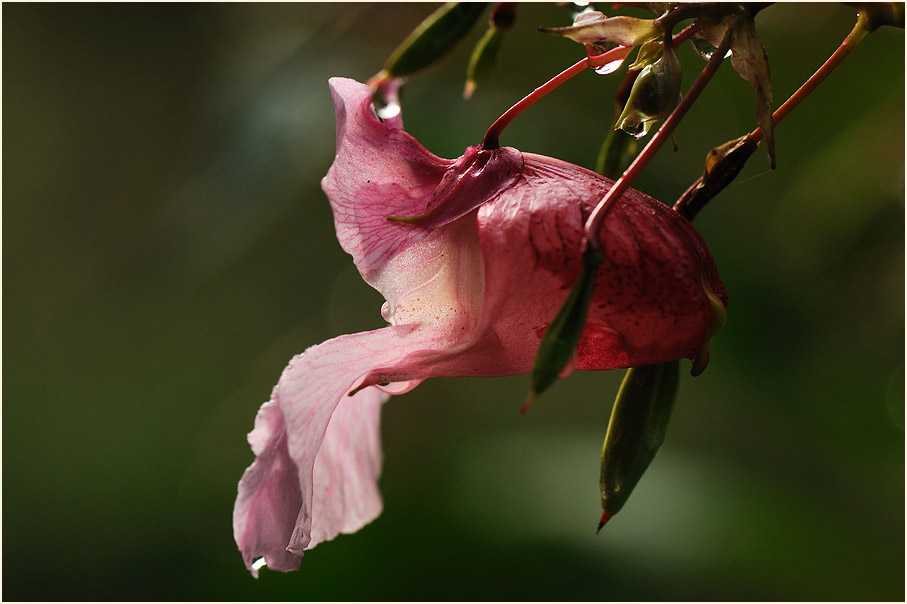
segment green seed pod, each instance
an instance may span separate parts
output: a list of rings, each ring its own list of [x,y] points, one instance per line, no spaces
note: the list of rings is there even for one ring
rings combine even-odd
[[[620,510],[661,446],[677,395],[679,380],[679,360],[665,363],[632,368],[628,370],[615,401],[602,451],[600,483],[603,514],[598,530]]]
[[[682,72],[680,62],[673,47],[664,48],[658,60],[647,64],[642,68],[632,88],[629,99],[622,114],[618,119],[617,127],[638,138],[644,137],[655,123],[669,115],[677,105],[680,99],[681,79]]]
[[[505,31],[514,25],[516,14],[516,3],[501,2],[495,6],[489,19],[489,26],[485,34],[476,45],[471,56],[467,71],[467,79],[464,91],[464,99],[470,99],[479,82],[486,80],[490,74],[496,62]]]
[[[640,46],[636,60],[628,67],[628,71],[637,71],[642,69],[648,65],[652,64],[658,61],[662,55],[664,43],[659,40],[653,40]]]
[[[596,281],[597,271],[602,262],[602,257],[590,249],[584,253],[582,269],[576,280],[570,293],[545,333],[539,347],[530,376],[531,384],[530,394],[523,406],[523,413],[527,410],[537,396],[546,390],[555,382],[571,360],[576,350],[585,322]]]
[[[474,48],[467,71],[467,79],[464,91],[464,99],[470,99],[478,83],[486,79],[490,74],[493,68],[502,42],[504,30],[498,28],[492,25]]]
[[[445,3],[421,23],[397,48],[392,54],[385,65],[383,71],[387,78],[407,76],[429,65],[439,59],[454,47],[471,29],[485,9],[486,3],[454,3]]]

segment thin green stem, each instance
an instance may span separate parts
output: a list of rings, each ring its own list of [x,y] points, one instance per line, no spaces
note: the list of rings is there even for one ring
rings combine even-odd
[[[676,127],[715,73],[729,50],[732,38],[733,27],[729,27],[719,47],[713,54],[705,67],[684,97],[654,136],[597,205],[585,223],[585,232],[588,244],[599,254],[605,254],[600,236],[601,227],[608,212],[630,186],[664,143],[671,135]]]

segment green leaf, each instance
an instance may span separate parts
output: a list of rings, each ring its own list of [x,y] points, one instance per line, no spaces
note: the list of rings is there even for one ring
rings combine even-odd
[[[459,3],[454,2],[444,4],[421,23],[397,48],[390,57],[384,67],[385,77],[392,78],[410,75],[438,60],[454,47],[472,28],[486,7],[486,3]]]
[[[598,268],[601,264],[603,258],[590,248],[583,254],[583,266],[574,284],[563,305],[544,334],[530,375],[531,391],[523,407],[524,413],[539,394],[546,390],[554,383],[573,357],[583,328],[594,289]]]
[[[600,482],[602,507],[604,512],[599,528],[620,510],[655,456],[663,442],[672,411],[677,397],[679,381],[679,360],[665,363],[632,368],[627,371],[614,405],[602,451]]]

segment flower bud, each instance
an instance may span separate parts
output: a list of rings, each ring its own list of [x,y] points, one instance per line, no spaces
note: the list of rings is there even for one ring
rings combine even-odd
[[[602,508],[604,512],[599,525],[599,529],[620,510],[653,459],[662,444],[678,392],[679,376],[679,360],[665,363],[628,369],[615,401],[602,451],[600,482]]]
[[[629,99],[617,123],[617,127],[638,138],[644,137],[655,123],[669,115],[677,105],[680,99],[681,80],[682,72],[680,62],[673,47],[663,48],[660,58],[643,66],[632,88]],[[639,58],[634,65],[639,64]]]

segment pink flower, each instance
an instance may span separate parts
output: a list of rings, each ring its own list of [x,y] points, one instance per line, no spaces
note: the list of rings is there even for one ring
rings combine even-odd
[[[341,336],[313,347],[293,358],[257,417],[248,439],[257,458],[240,480],[234,514],[234,535],[247,567],[256,573],[259,557],[273,570],[297,570],[304,551],[341,533],[352,533],[379,515],[382,505],[377,485],[381,467],[378,414],[389,393],[399,394],[434,376],[502,376],[529,372],[542,336],[580,271],[584,220],[613,182],[568,162],[506,148],[483,152],[471,147],[456,161],[434,156],[403,130],[399,116],[382,122],[374,113],[368,86],[337,77],[330,82],[337,117],[337,155],[322,185],[332,205],[338,239],[365,279],[387,299],[381,314],[391,325],[374,331]],[[727,295],[705,243],[689,223],[665,205],[631,189],[606,218],[601,234],[606,251],[575,362],[577,369],[600,370],[642,365],[695,356],[710,334],[713,313],[706,289],[727,305]]]

